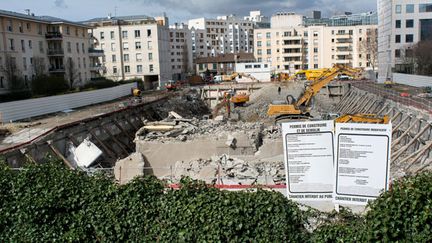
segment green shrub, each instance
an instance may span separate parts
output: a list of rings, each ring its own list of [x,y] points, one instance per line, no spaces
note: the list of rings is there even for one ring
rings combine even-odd
[[[32,91],[34,95],[39,96],[48,96],[63,93],[69,90],[69,86],[68,81],[63,78],[65,77],[55,76],[42,76],[35,78],[32,82]]]
[[[119,83],[109,79],[101,78],[99,79],[93,80],[87,83],[82,87],[81,86],[81,90],[87,90],[100,89],[113,87],[119,85]]]

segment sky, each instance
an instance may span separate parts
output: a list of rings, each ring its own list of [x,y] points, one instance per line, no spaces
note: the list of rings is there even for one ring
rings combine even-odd
[[[0,0],[0,9],[23,13],[25,9],[29,9],[36,15],[47,15],[73,21],[82,21],[97,17],[106,17],[110,13],[114,16],[136,15],[161,16],[165,13],[168,17],[170,23],[179,22],[187,22],[188,19],[203,17],[213,18],[217,16],[234,14],[238,16],[248,16],[250,10],[261,10],[263,15],[270,16],[277,12],[287,11],[307,15],[311,15],[311,10],[318,10],[322,11],[324,17],[343,13],[347,11],[355,13],[370,11],[376,11],[376,0],[265,0]]]

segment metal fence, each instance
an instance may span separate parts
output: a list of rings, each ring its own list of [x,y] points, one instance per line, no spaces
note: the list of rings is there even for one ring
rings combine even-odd
[[[90,105],[105,102],[129,95],[131,93],[131,89],[137,87],[136,83],[131,83],[110,88],[62,95],[39,98],[10,102],[0,103],[0,122],[9,122],[43,115]]]

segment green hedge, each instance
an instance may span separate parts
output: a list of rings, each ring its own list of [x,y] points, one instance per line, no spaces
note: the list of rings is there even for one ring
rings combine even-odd
[[[300,210],[297,204],[287,199],[282,194],[263,190],[232,192],[209,188],[205,184],[185,178],[181,182],[181,190],[166,189],[163,182],[153,177],[138,178],[126,185],[117,185],[112,178],[97,174],[89,177],[85,172],[67,170],[59,162],[50,162],[38,166],[32,165],[21,171],[13,171],[5,166],[0,166],[0,242],[57,241],[68,241],[85,242],[92,241],[117,242],[252,242],[432,242],[432,173],[427,173],[404,179],[395,183],[390,191],[382,194],[378,199],[370,204],[370,210],[363,216],[356,215],[346,210],[336,213],[325,214],[325,222],[312,232],[306,230],[311,214]],[[314,221],[318,221],[318,214]]]

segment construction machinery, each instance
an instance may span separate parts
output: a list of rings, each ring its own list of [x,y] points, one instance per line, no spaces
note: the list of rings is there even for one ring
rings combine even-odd
[[[392,88],[394,84],[394,82],[392,80],[388,79],[384,81],[384,87],[387,88]]]
[[[230,102],[234,104],[234,107],[238,106],[242,106],[247,102],[249,101],[249,95],[243,92],[240,92],[235,94],[231,97]]]
[[[375,114],[362,114],[358,113],[356,114],[346,114],[339,117],[335,119],[336,124],[337,123],[347,123],[351,122],[358,123],[367,123],[384,124],[388,124],[390,120],[387,114],[382,117],[379,117]]]
[[[361,77],[362,73],[358,70],[346,67],[346,66],[337,64],[331,68],[324,72],[314,81],[312,81],[310,85],[306,86],[305,90],[300,96],[297,100],[291,95],[286,96],[286,104],[270,104],[267,114],[270,116],[276,116],[276,122],[279,122],[283,120],[302,119],[307,119],[311,118],[310,113],[313,99],[315,95],[319,93],[322,88],[329,83],[336,77],[340,74],[347,74],[357,79]]]
[[[177,82],[173,80],[169,80],[165,85],[165,88],[169,91],[174,91],[178,89],[179,87],[180,86],[176,83]]]
[[[251,75],[246,73],[239,73],[235,72],[230,75],[222,75],[222,81],[227,82],[236,81],[234,80],[238,77],[246,77],[250,79],[254,82],[255,82],[259,83],[260,81]]]

